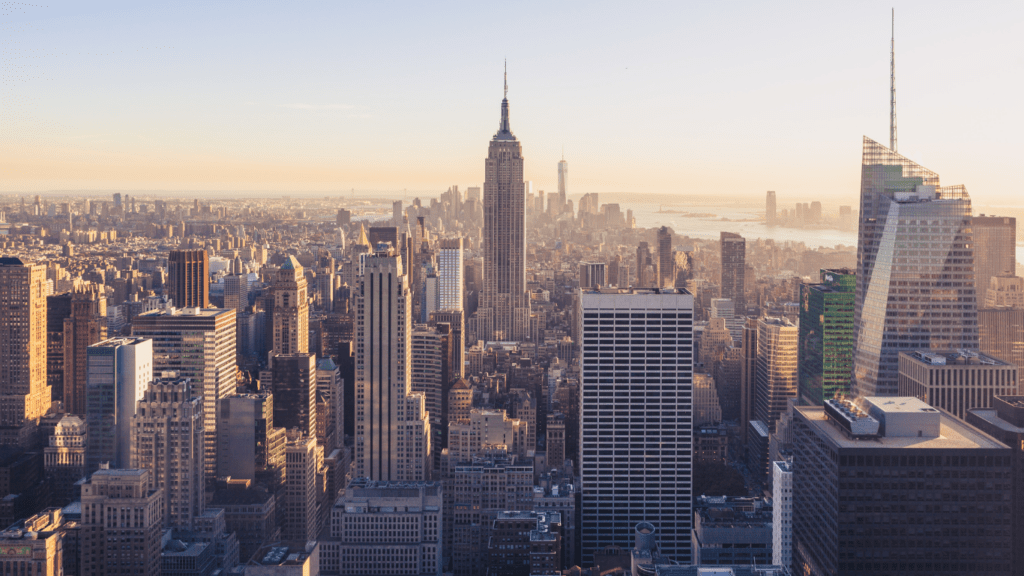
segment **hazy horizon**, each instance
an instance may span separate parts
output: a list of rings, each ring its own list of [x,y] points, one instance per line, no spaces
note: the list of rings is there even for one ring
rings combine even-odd
[[[781,206],[817,198],[830,205],[857,205],[862,135],[888,143],[889,35],[890,3],[868,2],[846,5],[624,5],[608,2],[579,6],[526,3],[511,9],[498,5],[254,4],[235,0],[213,4],[190,1],[154,5],[115,1],[14,4],[0,9],[4,76],[0,108],[0,194],[131,192],[176,195],[344,196],[432,197],[458,182],[482,183],[487,144],[499,122],[503,62],[507,57],[512,130],[523,144],[526,177],[537,190],[555,190],[556,166],[563,153],[570,166],[570,198],[587,192],[750,199],[775,189]],[[943,185],[964,184],[978,206],[1014,205],[1023,114],[1016,100],[1024,70],[1024,4],[896,3],[896,72],[900,153],[940,174]]]

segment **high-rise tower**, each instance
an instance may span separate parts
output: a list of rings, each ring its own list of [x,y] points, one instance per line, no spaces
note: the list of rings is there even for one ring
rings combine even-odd
[[[566,203],[567,191],[568,167],[566,162],[563,155],[563,157],[558,164],[558,189],[560,209],[564,209]]]
[[[975,288],[974,253],[970,198],[963,185],[940,188],[938,175],[889,149],[865,137],[863,148],[861,199],[854,319],[855,358],[854,365],[855,391],[862,396],[896,395],[898,380],[898,356],[900,351],[925,350],[974,349],[978,347],[978,318]]]
[[[209,257],[206,250],[171,250],[168,257],[168,295],[171,299],[175,307],[194,307],[205,308],[209,306]]]
[[[776,191],[767,191],[766,196],[766,224],[773,227],[777,221]]]
[[[488,340],[524,340],[528,338],[530,322],[530,302],[525,280],[525,197],[523,175],[523,159],[521,145],[510,130],[506,80],[500,125],[489,146],[489,153],[485,163],[483,244],[484,252],[484,283],[478,315],[481,336]]]
[[[74,291],[72,296],[70,317],[64,320],[64,368],[63,399],[65,411],[72,414],[84,415],[86,406],[86,357],[88,347],[107,338],[106,299],[101,296],[96,286]]]
[[[741,316],[745,315],[746,306],[745,301],[745,239],[738,234],[722,231],[720,235],[721,247],[721,297],[733,299],[737,315]]]
[[[51,394],[47,381],[47,301],[45,293],[46,269],[44,265],[22,262],[19,258],[5,257],[0,259],[0,429],[0,443],[23,443],[26,421],[37,421],[50,407]]]
[[[288,256],[280,268],[271,288],[274,302],[273,309],[273,338],[272,351],[277,354],[308,353],[308,322],[309,312],[307,284],[302,266],[294,256]]]

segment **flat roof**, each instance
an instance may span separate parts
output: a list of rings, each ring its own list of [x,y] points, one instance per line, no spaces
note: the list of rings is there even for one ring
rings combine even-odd
[[[850,439],[836,426],[828,420],[823,407],[817,406],[795,406],[794,410],[806,419],[810,425],[822,435],[841,448],[852,449],[1007,449],[1008,447],[988,435],[944,412],[939,411],[940,429],[938,437],[874,437],[866,439]],[[917,406],[907,402],[906,409],[917,409]],[[896,411],[901,409],[889,406],[889,411]]]
[[[1009,422],[1001,418],[995,408],[975,408],[967,411],[984,421],[989,423],[1001,430],[1008,432],[1020,434],[1024,434],[1024,427],[1016,426]]]
[[[914,361],[931,366],[958,367],[965,368],[983,366],[990,366],[1013,367],[1013,365],[998,358],[993,357],[976,350],[916,350],[912,351],[901,351],[900,355]],[[946,364],[936,363],[935,359],[944,360]],[[969,363],[974,359],[977,363]]]

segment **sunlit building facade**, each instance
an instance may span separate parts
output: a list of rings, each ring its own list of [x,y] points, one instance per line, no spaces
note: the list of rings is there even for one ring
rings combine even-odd
[[[820,284],[801,284],[799,330],[799,394],[802,405],[822,405],[824,400],[849,392],[853,361],[854,307],[856,277],[853,271],[846,269],[833,270],[821,270]]]

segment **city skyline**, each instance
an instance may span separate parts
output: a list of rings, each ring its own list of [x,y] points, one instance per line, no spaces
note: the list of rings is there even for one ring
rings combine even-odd
[[[538,189],[555,190],[561,153],[574,166],[570,194],[616,191],[692,194],[750,195],[778,189],[780,197],[840,196],[843,205],[856,195],[857,175],[848,162],[863,134],[883,142],[888,128],[889,5],[837,7],[677,7],[615,14],[607,4],[585,11],[524,9],[510,24],[542,34],[564,21],[578,22],[567,34],[546,34],[553,42],[507,54],[462,49],[484,38],[491,9],[425,11],[420,18],[396,19],[369,6],[252,7],[235,3],[174,9],[98,2],[14,8],[2,15],[9,31],[1,122],[7,137],[0,144],[0,191],[91,190],[192,190],[343,193],[349,190],[432,190],[457,182],[481,184],[479,140],[493,127],[491,108],[502,58],[509,57],[521,137],[531,143],[531,160],[523,177]],[[1021,62],[990,64],[983,54],[1019,51],[1020,7],[980,6],[970,12],[906,3],[896,5],[897,96],[902,137],[900,152],[971,186],[977,205],[1010,201],[1014,130],[1024,119],[1010,99]],[[395,45],[376,49],[376,26],[349,26],[353,22],[388,21]],[[960,116],[948,111],[966,108],[983,78],[987,104]],[[437,42],[434,30],[449,25],[460,32],[450,42]],[[347,31],[342,41],[327,22],[338,22]],[[934,146],[937,141],[960,141],[968,146]],[[426,137],[438,144],[427,149],[415,144]],[[956,46],[943,39],[956,32]],[[262,42],[269,31],[278,40]]]

